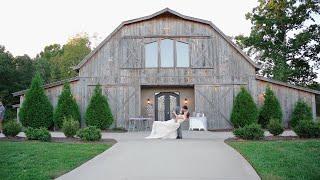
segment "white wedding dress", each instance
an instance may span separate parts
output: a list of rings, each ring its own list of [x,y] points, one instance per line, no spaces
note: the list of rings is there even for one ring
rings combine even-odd
[[[181,119],[178,119],[177,123],[175,119],[170,119],[172,120],[164,121],[154,121],[153,123],[152,130],[150,134],[146,139],[160,139],[158,138],[165,139],[176,139],[177,137],[177,130],[182,122],[185,120]]]

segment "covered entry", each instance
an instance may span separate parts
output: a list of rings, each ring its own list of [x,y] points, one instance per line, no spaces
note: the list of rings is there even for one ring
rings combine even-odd
[[[158,92],[160,93],[155,93],[155,120],[158,121],[166,121],[171,119],[172,117],[172,111],[178,106],[180,106],[180,93],[178,92]]]
[[[153,118],[153,120],[157,121],[161,121],[170,120],[172,117],[172,111],[175,110],[176,106],[180,106],[187,105],[191,114],[194,110],[194,86],[141,86],[141,115],[144,117],[149,117]],[[183,123],[183,129],[188,129],[189,123]]]

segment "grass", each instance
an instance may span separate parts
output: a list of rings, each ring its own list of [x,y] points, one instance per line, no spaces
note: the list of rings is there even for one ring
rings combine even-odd
[[[61,175],[73,169],[109,148],[111,145],[100,143],[56,143],[34,142],[36,141],[28,142],[18,142],[2,141],[0,144],[0,179],[10,179],[15,180],[30,179],[34,180],[41,179],[52,179]]]
[[[234,148],[244,156],[250,163],[255,169],[262,179],[267,179],[295,180],[293,179],[302,180],[313,180],[320,179],[320,140],[294,140],[290,141],[254,141],[232,142],[227,143]]]

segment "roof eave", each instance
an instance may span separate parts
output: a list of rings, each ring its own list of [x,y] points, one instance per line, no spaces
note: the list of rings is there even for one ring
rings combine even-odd
[[[43,85],[44,89],[46,89],[57,86],[61,85],[67,82],[74,82],[79,80],[79,77],[75,77],[67,79],[66,79],[59,81],[54,82],[47,84]],[[28,89],[24,90],[23,90],[12,93],[12,94],[14,97],[24,95],[27,91]]]
[[[256,78],[256,79],[267,82],[283,86],[290,88],[299,90],[315,94],[320,95],[320,91],[315,90],[303,87],[293,85],[283,82],[275,80],[270,79],[262,76],[257,75]]]

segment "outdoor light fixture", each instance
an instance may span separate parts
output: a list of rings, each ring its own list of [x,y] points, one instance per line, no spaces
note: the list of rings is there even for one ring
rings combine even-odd
[[[186,97],[184,103],[187,104],[188,104],[188,99]]]
[[[149,105],[150,103],[150,99],[148,97],[147,102]]]

